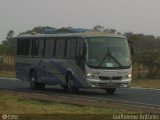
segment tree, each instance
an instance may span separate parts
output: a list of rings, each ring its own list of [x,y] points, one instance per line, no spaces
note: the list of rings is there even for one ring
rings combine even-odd
[[[157,76],[157,75],[160,71],[160,40],[151,35],[136,34],[130,33],[125,33],[125,34],[128,38],[129,41],[132,41],[134,48],[134,63],[137,64],[138,64],[138,66],[142,65],[146,67],[148,72],[147,71],[147,76],[144,77],[148,77],[153,78]],[[144,70],[138,70],[138,72],[142,71]]]
[[[15,34],[13,30],[10,30],[7,35],[6,39],[9,39],[14,37],[14,33]]]
[[[11,55],[15,55],[16,45],[16,39],[14,37],[14,32],[15,31],[11,30],[7,33],[6,38],[6,40],[2,41],[1,45],[0,46],[0,51],[1,49],[0,54],[2,55],[6,55],[7,54]]]
[[[93,27],[93,30],[98,31],[104,31],[105,27],[100,25],[97,25]]]
[[[114,29],[105,29],[104,31],[111,33],[116,33],[116,32],[120,34],[121,33]]]
[[[52,27],[46,26],[47,27],[39,26],[38,27],[34,27],[33,29],[25,31],[25,32],[20,33],[20,35],[23,34],[30,34],[34,33],[41,34],[50,34],[54,33],[57,29]]]

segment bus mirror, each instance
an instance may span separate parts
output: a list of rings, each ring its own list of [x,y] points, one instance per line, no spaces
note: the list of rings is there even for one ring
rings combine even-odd
[[[132,41],[128,41],[131,53],[131,55],[134,55],[134,51],[133,42]]]

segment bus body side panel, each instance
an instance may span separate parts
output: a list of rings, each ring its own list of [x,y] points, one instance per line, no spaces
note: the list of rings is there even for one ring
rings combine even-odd
[[[17,57],[16,62],[16,77],[19,79],[24,81],[28,81],[29,80],[30,72],[31,68],[35,69],[34,66],[33,59],[31,64],[31,61],[29,59],[31,58]]]
[[[84,60],[82,60],[83,52],[82,53],[84,40],[79,37],[73,37],[70,38],[75,40],[75,41],[79,41],[78,45],[74,47],[73,48],[74,51],[78,52],[77,54],[75,57],[58,59],[59,58],[51,57],[43,57],[45,56],[38,57],[34,55],[35,47],[31,45],[36,45],[35,40],[39,39],[37,38],[32,37],[30,38],[19,38],[17,43],[18,47],[18,50],[16,60],[16,77],[21,80],[25,81],[29,81],[30,77],[31,71],[36,73],[37,77],[37,82],[48,84],[56,84],[65,85],[66,83],[66,74],[67,72],[71,72],[74,80],[74,86],[78,87],[82,87],[86,84],[84,83],[85,77],[85,67]],[[66,37],[66,39],[71,39],[69,38],[71,37]],[[48,40],[50,38],[44,38]],[[78,48],[78,51],[77,50],[76,48]],[[40,37],[39,41],[41,39]],[[31,44],[28,44],[30,43],[31,41]],[[28,45],[27,47],[25,46]]]
[[[17,59],[16,68],[16,74],[17,78],[21,80],[28,81],[29,79],[30,74],[31,70],[36,73],[38,82],[48,84],[63,84],[62,80],[59,79],[55,76],[59,75],[58,76],[62,75],[63,77],[63,73],[59,72],[61,71],[58,72],[57,68],[53,65],[56,65],[52,63],[55,63],[50,61],[53,61],[48,59],[34,58],[19,58]]]
[[[36,73],[38,82],[43,83],[50,85],[58,84],[63,85],[67,84],[66,83],[66,74],[67,72],[71,72],[73,76],[74,82],[74,86],[77,87],[83,87],[83,83],[82,79],[85,79],[81,77],[84,75],[83,71],[79,68],[75,62],[75,59],[57,59],[33,58],[17,58],[16,69],[16,77],[21,80],[25,81],[29,81],[29,78],[31,70],[32,70]]]
[[[51,59],[47,60],[43,60],[43,61],[40,66],[43,66],[43,71],[44,69],[46,73],[47,74],[43,76],[47,76],[48,77],[44,77],[45,78],[41,81],[44,83],[49,84],[55,84],[53,83],[57,84],[64,85],[66,84],[66,76],[67,72],[70,72],[72,74],[73,78],[74,86],[77,87],[83,87],[81,81],[81,77],[80,79],[79,74],[80,72],[78,71],[78,67],[75,62],[75,59]],[[51,78],[47,80],[45,80],[49,77],[48,76],[51,76]],[[43,78],[43,77],[42,75],[41,77],[41,73],[39,77],[39,78]],[[60,82],[55,82],[57,80]],[[52,79],[55,78],[54,80]],[[44,74],[44,71],[43,72]]]
[[[61,64],[62,63],[64,63],[60,60],[58,60],[58,61],[54,59],[41,59],[43,60],[39,61],[39,66],[38,64],[39,70],[39,78],[40,78],[42,83],[49,84],[58,84],[62,85],[64,84],[65,76],[66,71]]]
[[[29,80],[29,76],[28,78],[29,74],[28,76],[27,71],[24,70],[27,68],[27,65],[22,64],[24,63],[18,62],[16,64],[16,77],[17,79],[25,81]]]

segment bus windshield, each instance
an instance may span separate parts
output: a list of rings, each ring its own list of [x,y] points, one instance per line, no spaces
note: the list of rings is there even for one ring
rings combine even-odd
[[[130,53],[128,44],[127,39],[119,37],[91,37],[87,38],[88,53],[87,54],[87,62],[88,66],[98,68],[106,68],[110,69],[117,68],[129,68],[131,66]]]

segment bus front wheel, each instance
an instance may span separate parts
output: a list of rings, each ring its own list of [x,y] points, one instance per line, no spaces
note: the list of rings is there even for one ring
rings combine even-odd
[[[107,94],[112,95],[115,93],[116,89],[117,88],[106,88],[105,90]]]
[[[73,81],[72,75],[70,73],[66,75],[66,85],[65,90],[68,92],[73,93],[77,93],[79,89],[78,88],[73,86],[74,82]]]
[[[45,84],[41,83],[38,83],[37,81],[37,77],[35,73],[36,72],[31,72],[30,77],[30,81],[29,79],[30,84],[30,88],[33,89],[38,89],[36,90],[44,89],[45,88]]]

